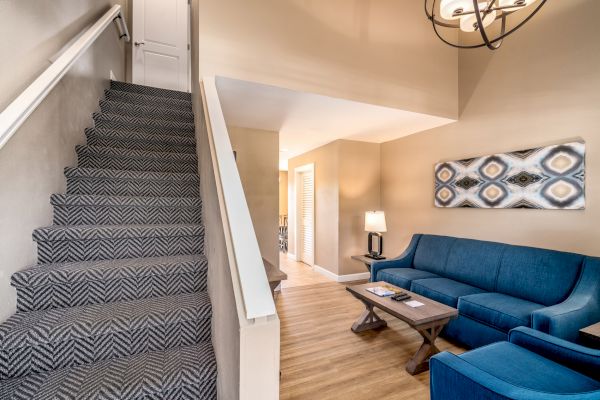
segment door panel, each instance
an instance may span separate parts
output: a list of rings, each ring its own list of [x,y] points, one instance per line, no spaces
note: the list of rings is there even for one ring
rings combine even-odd
[[[312,171],[302,172],[300,176],[301,183],[300,188],[300,216],[299,220],[300,248],[299,255],[301,261],[314,266],[314,175]]]
[[[189,10],[187,0],[133,0],[133,26],[132,67],[132,79],[133,83],[175,90],[187,91],[189,87],[189,73],[188,28]]]

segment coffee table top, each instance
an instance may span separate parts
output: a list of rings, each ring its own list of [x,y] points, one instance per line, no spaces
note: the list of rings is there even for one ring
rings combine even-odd
[[[597,323],[587,327],[580,330],[580,333],[587,338],[591,340],[598,341],[600,342],[600,322]]]
[[[400,319],[414,327],[445,319],[450,319],[458,317],[458,310],[452,307],[443,304],[401,288],[399,288],[386,282],[371,282],[369,283],[351,286],[345,288],[356,297],[371,304],[376,307]],[[366,290],[368,288],[378,286],[391,286],[408,294],[412,297],[406,301],[415,300],[425,304],[422,306],[414,308],[405,304],[405,301],[397,301],[393,300],[389,297],[380,297]]]

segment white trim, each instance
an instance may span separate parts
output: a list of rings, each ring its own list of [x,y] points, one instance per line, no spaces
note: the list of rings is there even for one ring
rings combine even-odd
[[[319,273],[334,281],[342,283],[343,282],[349,282],[362,280],[369,279],[371,275],[369,272],[350,274],[342,275],[338,275],[332,272],[325,268],[315,264],[313,267],[314,271]]]
[[[297,261],[297,257],[296,254],[290,253],[288,251],[287,256],[287,258],[292,260]]]
[[[115,5],[95,23],[83,33],[78,35],[77,39],[65,50],[61,53],[51,65],[12,102],[0,114],[0,150],[13,135],[19,128],[58,83],[71,67],[79,58],[105,30],[110,24],[118,18],[117,23],[126,40],[129,41],[129,36],[120,5]]]
[[[244,317],[249,320],[277,315],[251,218],[239,175],[221,106],[216,85],[215,77],[203,77],[202,85],[209,142],[213,161],[213,165],[222,218],[226,244],[229,252],[229,259],[232,276],[232,280],[239,285],[239,295],[238,304],[243,304]]]

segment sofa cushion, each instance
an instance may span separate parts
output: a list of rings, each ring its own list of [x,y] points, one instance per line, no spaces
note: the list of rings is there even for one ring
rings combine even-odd
[[[483,290],[460,282],[445,278],[432,278],[412,281],[411,291],[452,307],[456,307],[458,302],[458,298],[464,296],[484,292]]]
[[[457,239],[458,238],[430,235],[423,235],[419,241],[414,257],[413,264],[416,269],[422,270],[434,273],[439,275],[443,275],[448,256],[452,246]]]
[[[459,356],[463,360],[487,373],[513,385],[537,391],[549,393],[580,393],[600,389],[600,383],[588,377],[511,343],[505,342],[499,342],[470,351]]]
[[[410,290],[411,284],[413,280],[429,278],[437,278],[439,276],[429,272],[415,269],[413,268],[391,268],[380,270],[377,275],[377,280],[387,282],[405,289]]]
[[[507,246],[503,244],[490,242],[466,239],[457,239],[449,253],[446,266],[444,272],[444,276],[465,283],[490,291],[495,291],[495,284],[503,253]]]
[[[557,304],[566,299],[571,292],[578,278],[583,260],[583,255],[533,248],[514,246],[507,246],[503,256],[497,279],[495,291],[548,306]]]
[[[520,326],[524,326],[531,327],[531,314],[537,310],[545,307],[542,305],[499,293],[482,293],[461,297],[458,302],[458,309],[461,315],[467,316],[473,319],[501,330],[507,332],[511,329]]]

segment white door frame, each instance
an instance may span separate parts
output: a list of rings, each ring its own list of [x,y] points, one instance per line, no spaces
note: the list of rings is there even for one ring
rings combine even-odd
[[[295,250],[296,260],[303,262],[311,266],[315,266],[315,229],[316,231],[315,222],[315,192],[316,188],[314,168],[314,163],[311,163],[294,168],[294,197],[295,203],[294,208],[295,224],[294,228],[295,236]],[[312,174],[313,188],[313,194],[312,227],[312,260],[302,260],[300,244],[301,246],[300,231],[300,219],[301,215],[300,208],[300,196],[301,192],[300,187],[302,183],[300,178],[302,173],[308,173]]]

